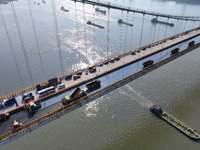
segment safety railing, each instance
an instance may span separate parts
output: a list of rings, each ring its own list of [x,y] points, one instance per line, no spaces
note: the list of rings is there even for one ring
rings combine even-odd
[[[43,123],[52,119],[60,116],[60,114],[61,114],[74,107],[75,107],[81,103],[86,102],[84,101],[90,100],[95,97],[100,96],[107,92],[119,87],[121,85],[132,80],[139,75],[141,75],[150,70],[154,69],[154,68],[159,66],[183,54],[188,51],[200,46],[200,43],[197,44],[186,49],[180,52],[162,60],[157,63],[143,69],[116,82],[110,85],[95,92],[69,104],[61,107],[47,114],[28,123],[16,129],[6,133],[0,136],[0,143],[4,142],[9,139],[18,135],[24,132],[28,132],[32,130],[32,128],[36,127],[42,123]]]

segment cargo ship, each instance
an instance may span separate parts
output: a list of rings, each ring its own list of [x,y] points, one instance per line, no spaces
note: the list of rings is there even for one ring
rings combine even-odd
[[[200,134],[195,130],[185,124],[179,120],[175,118],[175,117],[164,111],[162,107],[156,104],[154,105],[150,108],[150,111],[171,125],[183,133],[190,138],[194,140],[199,140],[200,138]]]

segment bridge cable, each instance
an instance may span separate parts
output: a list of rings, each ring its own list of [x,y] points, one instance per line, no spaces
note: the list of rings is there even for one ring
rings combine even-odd
[[[174,35],[177,34],[178,30],[177,32],[178,29],[179,19],[177,19],[176,26],[174,33]]]
[[[109,57],[109,30],[110,16],[110,9],[108,7],[108,14],[107,27],[107,60]]]
[[[57,45],[57,47],[59,55],[60,64],[61,70],[61,74],[64,75],[64,69],[62,56],[61,45],[59,34],[58,27],[57,17],[56,12],[55,1],[53,0],[51,0],[52,9],[53,17],[54,24],[56,37]]]
[[[21,83],[23,88],[25,88],[24,83],[23,85],[22,75],[21,75],[19,67],[16,56],[15,55],[15,54],[12,43],[10,37],[7,26],[5,22],[5,21],[1,8],[1,4],[0,7],[0,12],[3,24],[3,25],[5,29],[5,30],[8,40],[11,50],[14,60],[16,67],[20,80]]]
[[[128,25],[126,23],[125,36],[125,44],[124,53],[126,53],[127,49],[127,43],[128,29]],[[127,15],[126,22],[128,23],[129,12],[127,10]],[[125,56],[124,58],[124,64],[125,62]]]
[[[41,65],[41,66],[42,71],[43,75],[44,80],[46,78],[43,65],[40,51],[38,39],[36,32],[35,24],[33,18],[32,11],[30,6],[30,2],[31,1],[27,0],[30,14],[33,27],[34,34],[36,42],[37,50],[38,50],[39,58]]]
[[[120,40],[119,45],[120,43],[119,48],[120,54],[122,54],[122,33],[123,27],[121,23],[120,25]],[[122,20],[123,18],[123,11],[122,9],[121,18]]]
[[[164,36],[164,40],[166,37],[167,33],[168,25],[166,25],[165,33]],[[167,24],[169,23],[169,19],[168,17]]]
[[[184,25],[183,32],[185,32],[187,21],[188,20],[186,20]]]
[[[140,43],[139,47],[141,47],[143,34],[144,21],[145,14],[143,14],[142,25],[140,38]]]
[[[86,22],[85,9],[85,3],[83,3],[83,11],[84,25],[84,41],[86,53],[86,58],[87,64],[89,64],[88,55],[87,43],[86,30]]]
[[[20,41],[21,45],[25,60],[28,71],[30,78],[31,84],[33,85],[34,84],[33,79],[33,77],[31,71],[29,62],[27,54],[24,43],[20,27],[17,17],[17,16],[13,2],[11,1],[10,3],[12,10],[16,25],[18,33],[18,34]]]
[[[78,45],[77,49],[78,55],[79,63],[81,63],[80,52],[80,45],[79,32],[78,19],[77,9],[77,5],[75,1],[75,6],[76,20],[76,27],[77,41]],[[79,69],[81,68],[76,68]]]
[[[149,40],[148,44],[152,43],[151,38],[152,40],[151,35],[152,37],[152,33],[153,29],[152,31],[153,25],[153,23],[151,23],[150,31]],[[151,54],[152,52],[152,46],[151,48]]]
[[[159,28],[158,26],[158,32],[157,41],[161,39],[159,37],[160,33],[160,28],[161,24],[158,24]],[[157,16],[157,18],[158,18],[158,17]]]
[[[133,11],[133,24],[131,32],[131,39],[130,46],[130,50],[134,49],[133,46],[133,35],[134,23],[134,15],[135,13]]]
[[[94,27],[93,29],[93,35],[95,36],[93,36],[95,44],[94,42],[95,46],[96,44],[96,39],[95,35],[96,35],[95,31],[96,31]],[[95,12],[93,12],[93,21],[95,25]],[[94,59],[94,65],[96,63],[95,60],[97,59]],[[95,10],[94,5],[93,6],[93,10]]]
[[[156,28],[156,24],[154,27],[154,31],[152,41],[153,44],[155,41],[154,42],[155,38]],[[155,55],[151,55],[150,59],[153,59],[151,58]],[[152,46],[151,48],[151,54],[152,52]]]

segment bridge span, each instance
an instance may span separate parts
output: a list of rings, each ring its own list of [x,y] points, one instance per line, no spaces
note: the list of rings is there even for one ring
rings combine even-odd
[[[35,86],[10,94],[0,98],[2,100],[9,97],[15,96],[17,101],[20,106],[16,106],[4,108],[5,112],[16,113],[10,116],[12,117],[0,125],[1,131],[0,142],[1,144],[7,140],[19,134],[17,133],[23,133],[31,130],[43,122],[53,118],[57,117],[64,112],[69,109],[95,97],[100,96],[110,91],[131,80],[135,77],[139,75],[143,74],[154,66],[161,63],[169,61],[171,57],[172,59],[177,54],[181,54],[194,48],[199,46],[200,40],[200,27],[184,32],[162,40],[156,42],[136,49],[120,55],[113,58],[119,58],[119,60],[110,61],[113,59],[111,58],[95,65],[98,70],[94,73],[84,74],[88,68],[83,69],[81,78],[72,80],[64,80],[65,75],[61,76],[62,83],[66,85],[66,88],[59,90],[56,86],[56,92],[50,94],[40,98],[36,90]],[[85,89],[85,83],[92,80],[99,78],[102,82],[101,88],[94,91],[88,93],[88,95],[61,108],[60,101],[64,95],[68,95],[78,86]],[[35,97],[35,102],[41,102],[42,106],[41,110],[39,111],[32,117],[27,116],[27,113],[18,110],[23,109],[23,104],[21,94],[24,93],[30,93],[31,91]],[[10,131],[10,126],[14,120],[21,120],[24,124],[22,127],[14,131]],[[154,64],[146,68],[142,65],[149,60],[153,60]],[[172,51],[178,48],[180,50],[174,54]],[[76,71],[70,74],[75,74],[81,70]],[[105,64],[108,60],[109,64]],[[104,64],[102,66],[98,64]]]
[[[96,0],[73,0],[71,1],[78,2],[79,2],[92,5],[104,7],[111,9],[109,8],[120,10],[129,12],[140,13],[144,15],[150,15],[158,17],[168,18],[180,20],[193,21],[200,21],[200,16],[181,16],[166,14],[159,13],[143,10],[137,9],[130,7],[119,5],[109,3],[111,2],[107,2]]]

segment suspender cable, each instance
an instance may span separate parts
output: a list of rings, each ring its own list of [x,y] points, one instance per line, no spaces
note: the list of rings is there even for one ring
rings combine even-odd
[[[57,48],[59,53],[59,58],[61,70],[61,74],[64,75],[64,69],[62,57],[61,46],[59,34],[58,27],[57,19],[56,12],[55,1],[53,0],[51,0],[51,4],[52,8],[53,18],[55,30],[57,44]]]
[[[158,32],[157,41],[161,39],[159,37],[160,33],[160,26],[162,25],[158,24],[159,28],[158,26]]]
[[[133,24],[131,34],[131,39],[130,46],[130,50],[134,49],[133,46],[133,35],[134,23],[134,14],[136,13],[133,13]]]
[[[41,65],[41,67],[43,75],[44,81],[46,77],[45,74],[44,69],[41,56],[40,51],[39,44],[36,32],[36,30],[33,18],[32,11],[30,6],[30,2],[31,1],[27,0],[30,14],[33,27],[34,34],[36,42],[37,50],[38,50],[39,58]]]
[[[21,83],[23,88],[25,88],[24,84],[23,83],[22,77],[19,69],[19,65],[18,65],[16,57],[14,51],[13,47],[9,34],[5,21],[1,8],[1,4],[0,7],[0,12],[3,24],[3,25],[5,29],[5,30],[8,40],[11,50],[14,60],[14,61],[16,65],[16,67],[19,77]]]
[[[96,36],[95,32],[95,28],[93,28],[93,32],[94,36],[93,35],[94,41],[94,45],[96,45],[96,41],[95,34]],[[93,12],[93,21],[95,24],[95,12]],[[92,59],[94,60],[94,65],[96,60],[96,59]],[[93,6],[93,10],[96,10],[94,8],[94,4]],[[95,53],[93,54],[95,55]],[[94,57],[95,57],[96,56],[94,56]]]
[[[183,30],[184,32],[186,27],[187,21],[186,19],[185,24]]]
[[[168,27],[168,25],[166,25],[166,27],[164,35],[164,40],[166,37]],[[167,24],[169,23],[169,19],[168,17]]]
[[[127,47],[127,41],[128,29],[128,25],[126,25],[125,38],[125,44],[124,53],[128,50],[126,49]],[[126,21],[128,24],[128,20],[129,12],[127,12],[127,16]],[[125,58],[125,57],[124,56],[124,58]]]
[[[87,64],[89,64],[88,57],[88,53],[87,44],[86,31],[86,23],[85,10],[85,3],[83,3],[83,11],[84,25],[84,38],[85,40],[84,41],[86,54],[86,58]]]
[[[12,10],[16,25],[20,41],[21,45],[25,60],[28,71],[30,78],[31,84],[33,85],[34,84],[33,79],[32,72],[31,74],[30,66],[26,50],[24,44],[23,38],[21,32],[21,31],[17,17],[15,10],[15,8],[13,2],[10,2],[10,3]]]
[[[152,37],[151,39],[152,33],[152,28],[153,24],[151,22],[150,32],[149,36],[149,40],[148,44],[152,43],[151,42]]]
[[[177,19],[176,26],[174,33],[174,35],[177,34],[178,27],[179,19]]]
[[[122,24],[120,24],[120,38],[119,47],[120,49],[119,50],[121,55],[122,53]],[[123,19],[123,10],[121,14],[121,19]]]
[[[80,53],[80,48],[79,45],[80,47],[79,43],[79,39],[78,26],[78,21],[77,10],[76,1],[75,3],[75,7],[76,21],[76,33],[78,46],[77,49],[79,62],[81,62]]]
[[[110,19],[109,21],[110,17],[109,19],[110,15],[110,9],[108,7],[108,14],[107,27],[107,60],[109,57],[109,27]]]
[[[140,42],[139,45],[140,43],[139,47],[141,47],[142,41],[143,32],[144,22],[144,18],[145,14],[143,14],[142,26],[140,38]]]

